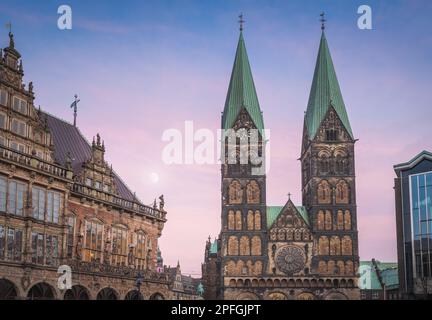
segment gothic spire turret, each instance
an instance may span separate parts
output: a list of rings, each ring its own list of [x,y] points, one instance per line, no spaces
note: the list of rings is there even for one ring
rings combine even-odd
[[[222,119],[222,129],[230,129],[234,124],[242,108],[245,108],[255,125],[259,130],[263,130],[264,126],[263,119],[256,91],[247,53],[243,36],[243,17],[241,14],[240,19],[240,32],[235,59],[233,67]]]
[[[317,60],[314,73],[313,80],[305,117],[305,125],[310,139],[313,139],[317,133],[322,121],[326,115],[329,108],[333,107],[349,135],[353,140],[354,138],[346,110],[334,67],[326,39],[323,18],[322,21],[322,32]]]

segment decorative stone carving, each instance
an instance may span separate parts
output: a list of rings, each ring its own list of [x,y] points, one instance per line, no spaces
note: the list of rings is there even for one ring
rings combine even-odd
[[[279,270],[289,275],[300,272],[304,269],[306,261],[306,255],[303,249],[293,245],[289,245],[281,248],[276,254],[276,264]]]

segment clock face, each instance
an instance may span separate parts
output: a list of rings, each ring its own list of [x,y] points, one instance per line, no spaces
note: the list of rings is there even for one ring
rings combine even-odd
[[[275,261],[277,266],[279,270],[287,274],[293,274],[298,272],[304,269],[306,261],[306,257],[303,249],[292,245],[288,245],[290,246],[285,246],[278,250]]]

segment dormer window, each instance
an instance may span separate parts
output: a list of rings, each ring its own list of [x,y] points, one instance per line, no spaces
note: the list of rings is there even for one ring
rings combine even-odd
[[[27,102],[24,100],[20,98],[16,97],[14,97],[12,109],[18,112],[26,115],[27,113]]]
[[[4,90],[0,90],[0,105],[7,106],[7,100],[8,96],[7,91]]]
[[[326,140],[329,141],[336,141],[337,139],[337,131],[333,129],[328,129],[330,130],[326,130]]]

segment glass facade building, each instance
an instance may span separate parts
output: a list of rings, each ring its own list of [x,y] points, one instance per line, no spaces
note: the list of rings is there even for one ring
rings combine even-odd
[[[425,298],[432,299],[432,153],[427,151],[423,151],[408,162],[393,166],[397,176],[395,183],[396,219],[399,274],[399,280],[402,297],[409,298]]]

